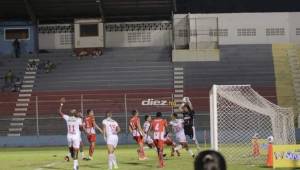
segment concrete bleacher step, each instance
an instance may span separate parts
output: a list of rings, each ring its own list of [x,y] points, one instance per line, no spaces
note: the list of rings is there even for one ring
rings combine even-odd
[[[22,135],[19,133],[10,133],[8,134],[7,135],[7,136],[12,137],[18,137]]]
[[[14,118],[15,117],[17,116],[21,116],[25,117],[26,115],[26,113],[21,113],[23,112],[19,113],[13,113]]]
[[[17,122],[19,121],[22,122],[26,119],[24,118],[20,118],[14,117],[13,116],[12,121]]]
[[[30,98],[19,98],[18,97],[17,102],[29,102],[30,100]]]
[[[19,97],[31,97],[31,93],[23,94],[25,93],[21,93],[20,92]]]

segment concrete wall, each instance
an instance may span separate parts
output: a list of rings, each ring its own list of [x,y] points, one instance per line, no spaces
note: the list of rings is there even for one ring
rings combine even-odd
[[[288,13],[283,13],[240,13],[206,14],[189,14],[189,18],[198,18],[198,20],[203,20],[209,18],[218,18],[218,28],[222,35],[219,36],[219,44],[223,45],[230,44],[264,44],[297,42],[298,44],[300,41],[300,33],[296,36],[296,28],[300,29],[300,12]],[[179,14],[174,16],[174,20],[188,16],[188,14]],[[239,29],[242,34],[239,34]],[[202,28],[198,26],[199,30]],[[213,26],[211,29],[215,29]],[[188,21],[192,22],[193,20]],[[194,28],[190,28],[191,30]],[[266,33],[269,32],[270,34]],[[209,34],[209,32],[206,33]]]
[[[167,21],[157,21],[153,22],[135,22],[113,23],[107,23],[105,26],[105,47],[139,47],[156,46],[163,47],[167,46],[171,46],[172,42],[172,27],[171,22]]]
[[[34,29],[33,25],[29,22],[25,21],[6,21],[4,22],[0,22],[0,56],[3,55],[8,55],[13,54],[13,50],[12,43],[14,41],[9,40],[5,40],[5,29],[10,28],[25,28],[29,29],[29,38],[25,40],[18,40],[20,41],[21,49],[21,53],[24,54],[32,52],[34,52],[35,40]]]
[[[44,25],[39,25],[39,48],[42,49],[71,49],[73,48],[74,40],[74,33],[73,24],[46,24]]]

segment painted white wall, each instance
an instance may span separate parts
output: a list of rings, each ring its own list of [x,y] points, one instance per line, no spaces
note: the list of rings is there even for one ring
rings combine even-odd
[[[39,48],[42,49],[72,49],[74,42],[73,44],[74,38],[74,34],[71,32],[61,32],[51,31],[49,32],[39,32]],[[72,26],[69,24],[48,24],[46,25],[39,25],[39,27],[54,28],[57,26]],[[65,37],[69,37],[67,44],[63,39]]]
[[[174,39],[176,46],[177,47],[184,47],[189,44],[190,38],[188,37],[184,37],[183,35],[184,31],[187,36],[189,33],[189,27],[188,29],[189,24],[188,15],[182,14],[176,14],[174,17],[173,23],[174,35],[175,36]]]
[[[300,34],[298,33],[299,35],[296,35],[296,33],[297,27],[299,31],[298,32],[300,32],[300,13],[289,13],[289,25],[290,41],[293,43],[297,43],[299,44],[300,42]]]
[[[105,30],[105,47],[138,47],[157,46],[161,46],[159,47],[167,46],[171,46],[172,42],[172,29],[166,30],[152,30],[147,29],[143,30],[138,30],[130,31],[132,30],[126,31],[109,31]],[[150,34],[150,41],[133,42],[128,40],[129,34],[131,34],[135,32],[140,32],[146,34]],[[123,24],[140,24],[149,23],[147,24],[154,23],[152,24],[159,23],[172,23],[168,21],[157,21],[153,22],[133,22],[113,23],[106,23],[111,25],[118,24],[116,25]]]
[[[103,28],[103,24],[101,19],[75,19],[74,26],[74,28],[75,48],[93,48],[104,47]],[[88,24],[86,23],[94,24],[98,24],[98,36],[90,37],[80,37],[80,24]]]
[[[218,29],[228,29],[228,36],[219,36],[219,44],[263,44],[280,43],[299,42],[299,36],[296,36],[296,27],[300,28],[300,15],[299,11],[294,13],[243,13],[209,14],[189,14],[191,18],[201,18],[218,17]],[[237,36],[237,28],[256,28],[256,36]],[[285,35],[269,36],[266,35],[266,28],[284,28],[285,32]],[[188,15],[186,14],[178,14],[180,15],[175,15],[174,19],[181,18]]]

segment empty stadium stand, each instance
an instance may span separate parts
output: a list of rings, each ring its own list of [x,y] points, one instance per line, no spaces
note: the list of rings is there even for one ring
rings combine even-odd
[[[97,114],[97,120],[100,124],[106,110],[110,110],[114,112],[114,116],[121,122],[121,127],[125,130],[126,120],[123,115],[127,112],[129,115],[131,110],[137,108],[143,113],[151,113],[157,111],[172,113],[172,106],[141,106],[141,101],[148,98],[171,100],[174,92],[174,86],[173,67],[184,67],[184,95],[190,96],[194,104],[197,114],[196,119],[199,123],[196,125],[198,129],[205,129],[209,128],[209,105],[208,96],[209,90],[212,84],[250,84],[261,94],[272,101],[277,102],[273,59],[271,45],[228,45],[220,47],[221,60],[213,62],[171,63],[170,59],[171,51],[167,48],[119,48],[105,49],[104,55],[96,58],[88,57],[79,60],[68,51],[41,54],[40,61],[51,60],[58,66],[52,73],[45,73],[40,71],[37,77],[33,93],[31,98],[27,118],[24,123],[24,127],[22,135],[35,135],[37,132],[36,112],[39,117],[38,122],[40,135],[53,135],[65,133],[65,126],[62,120],[57,113],[59,102],[59,98],[65,96],[68,102],[64,109],[65,112],[72,108],[85,110],[88,108],[94,108]],[[5,96],[9,96],[9,102],[14,102],[14,94],[6,93],[2,93],[0,99],[2,105],[5,100]],[[9,109],[3,110],[1,106],[0,114],[0,118],[10,118],[11,113]],[[1,132],[8,128],[2,128],[5,124],[1,125]],[[36,104],[37,99],[38,107]]]

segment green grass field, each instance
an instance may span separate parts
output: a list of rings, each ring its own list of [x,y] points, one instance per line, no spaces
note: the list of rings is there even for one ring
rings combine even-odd
[[[67,154],[67,147],[49,147],[45,148],[0,148],[0,170],[68,170],[72,169],[72,161],[68,162],[64,161],[63,157]],[[156,169],[157,161],[156,153],[152,150],[147,150],[146,153],[150,159],[146,161],[137,161],[136,147],[132,145],[130,146],[119,146],[119,147],[116,153],[119,165],[119,170],[152,170]],[[107,154],[106,150],[103,146],[101,147],[98,146],[96,149],[93,161],[79,161],[80,166],[80,170],[104,170],[108,169],[107,164]],[[181,150],[182,156],[180,157],[167,157],[165,170],[193,170],[193,160],[188,153],[183,150]],[[228,170],[268,170],[262,166],[240,165],[236,164],[234,165],[228,165]],[[165,152],[169,154],[170,151],[168,147]],[[85,153],[88,153],[87,147],[85,147]]]

